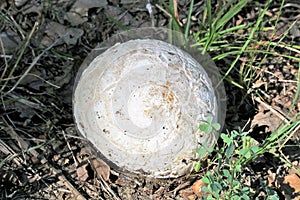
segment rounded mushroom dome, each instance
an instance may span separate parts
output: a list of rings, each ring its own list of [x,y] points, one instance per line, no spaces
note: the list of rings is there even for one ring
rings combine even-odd
[[[116,44],[94,58],[81,74],[74,92],[73,103],[75,122],[80,133],[87,138],[104,157],[119,167],[128,171],[160,178],[177,177],[185,174],[191,170],[194,161],[197,157],[195,149],[204,143],[209,146],[214,145],[218,136],[218,132],[204,133],[198,129],[199,122],[211,117],[217,120],[218,112],[217,99],[210,78],[200,63],[189,54],[175,46],[163,41],[152,39],[136,39]]]

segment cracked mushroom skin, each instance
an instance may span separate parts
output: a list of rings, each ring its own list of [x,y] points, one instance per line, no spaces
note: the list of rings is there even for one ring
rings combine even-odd
[[[137,39],[116,44],[95,58],[83,72],[80,77],[74,93],[73,103],[75,122],[80,133],[89,140],[104,157],[119,167],[132,172],[159,178],[166,178],[182,176],[190,171],[197,156],[195,150],[201,144],[205,143],[209,146],[214,145],[218,136],[217,133],[202,133],[198,128],[199,122],[210,116],[217,119],[217,102],[211,82],[207,74],[201,65],[187,53],[179,48],[160,40],[146,39]]]

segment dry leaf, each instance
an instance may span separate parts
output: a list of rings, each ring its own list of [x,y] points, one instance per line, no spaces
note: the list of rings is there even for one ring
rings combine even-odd
[[[76,169],[77,176],[79,179],[79,180],[83,182],[87,180],[88,176],[88,172],[87,172],[86,168],[88,164],[85,164],[81,166]]]
[[[202,192],[202,187],[207,185],[201,180],[197,180],[192,186],[192,189],[193,191],[197,196],[198,197],[200,198],[207,195],[206,193]]]
[[[285,176],[283,183],[288,184],[289,187],[295,191],[292,192],[296,193],[299,193],[300,191],[300,177],[296,174],[295,173]]]
[[[64,42],[68,45],[75,45],[84,32],[82,29],[74,28],[69,28],[56,22],[54,22],[52,21],[47,24],[45,32],[45,36],[42,39],[41,43],[46,46],[50,45],[51,44],[60,37],[63,39],[61,43]]]
[[[189,189],[181,190],[179,192],[180,196],[184,199],[189,200],[195,200],[196,198],[196,196],[193,192],[191,188],[187,188]]]
[[[236,22],[236,26],[240,26],[238,25],[242,24],[243,20],[242,16],[238,15],[237,18],[238,16],[238,20]]]
[[[9,30],[7,30],[3,32],[0,32],[0,39],[3,44],[3,50],[0,46],[0,53],[3,54],[5,50],[6,55],[7,54],[14,52],[17,49],[21,42],[20,38],[19,38],[18,34],[15,33]]]
[[[65,19],[71,23],[73,25],[71,26],[76,26],[85,22],[88,21],[88,9],[86,8],[74,8],[74,10],[66,13],[64,17],[64,19]]]
[[[110,172],[110,167],[102,160],[97,158],[94,158],[90,159],[90,161],[91,165],[97,176],[98,177],[100,178],[101,176],[105,181],[109,180]]]
[[[99,0],[77,0],[70,10],[70,11],[66,13],[65,18],[67,20],[74,26],[76,26],[85,22],[88,21],[88,12],[90,8],[101,8],[106,6],[107,5],[107,1]]]
[[[267,82],[261,81],[262,80],[257,80],[252,86],[253,89],[261,87],[263,84],[265,88],[266,91],[267,87]]]
[[[28,0],[15,0],[14,2],[16,7],[18,7],[22,6],[26,3],[27,3]]]
[[[270,111],[264,110],[264,107],[263,109],[261,105],[259,111],[256,115],[255,115],[251,123],[251,128],[253,128],[256,126],[260,127],[261,126],[267,126],[268,128],[267,132],[268,131],[273,132],[278,126],[282,121],[280,118]]]

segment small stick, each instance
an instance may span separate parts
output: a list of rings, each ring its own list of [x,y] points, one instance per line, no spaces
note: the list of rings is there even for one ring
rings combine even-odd
[[[106,181],[101,177],[103,176],[99,176],[99,179],[101,180],[97,180],[101,185],[103,190],[105,190],[108,194],[112,195],[115,200],[121,200],[114,192],[110,187]]]
[[[259,97],[255,97],[254,100],[261,104],[266,108],[268,109],[283,121],[287,124],[289,123],[289,120],[282,114],[276,110],[271,107],[271,106],[266,103],[262,101],[261,100]]]
[[[29,75],[28,74],[35,65],[43,55],[59,42],[62,38],[61,36],[60,38],[59,38],[55,41],[48,47],[44,50],[36,57],[35,57],[33,61],[24,73],[18,80],[12,88],[3,95],[4,96],[5,96],[10,93],[18,86],[25,76]],[[67,32],[66,36],[68,34]]]
[[[70,145],[65,134],[64,130],[62,130],[62,133],[67,144],[67,146],[71,153],[75,164],[77,168],[78,164],[77,159],[75,157]]]
[[[174,15],[176,20],[178,23],[179,24],[181,24],[179,20],[178,7],[177,0],[173,0],[174,11]]]
[[[165,10],[165,9],[160,6],[161,5],[156,4],[155,6],[160,10],[166,14],[169,18],[172,18],[172,15]]]
[[[46,158],[37,152],[37,151],[33,149],[29,152],[34,156],[36,157],[40,156],[41,158],[41,163],[44,164],[48,164],[48,166],[52,171],[53,175],[57,176],[60,181],[70,190],[75,197],[74,199],[77,200],[85,200],[85,199],[80,193],[66,178],[61,172],[52,166],[47,162]],[[29,146],[27,142],[22,139],[13,129],[6,121],[2,115],[2,120],[4,121],[6,125],[9,129],[8,133],[11,137],[16,139],[20,145],[20,147],[23,149],[21,150],[28,149]]]

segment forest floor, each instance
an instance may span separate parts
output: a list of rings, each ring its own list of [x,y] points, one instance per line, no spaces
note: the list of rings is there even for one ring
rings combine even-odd
[[[195,199],[206,195],[200,191],[202,175],[213,168],[204,164],[200,171],[175,179],[157,179],[125,174],[110,167],[100,159],[92,154],[84,138],[76,131],[72,111],[72,95],[76,74],[85,57],[99,44],[115,34],[127,29],[156,26],[168,28],[171,17],[162,1],[152,1],[153,18],[146,8],[147,1],[125,0],[76,0],[72,1],[58,0],[49,1],[37,0],[7,0],[0,2],[1,11],[0,18],[0,168],[0,199]],[[253,35],[257,43],[250,43],[255,49],[266,48],[263,42],[267,39],[280,45],[273,49],[278,50],[278,55],[265,57],[258,54],[251,60],[252,66],[260,67],[249,80],[240,80],[239,73],[241,68],[250,62],[248,54],[244,54],[237,60],[238,66],[228,74],[229,79],[224,80],[227,96],[227,110],[224,130],[243,130],[260,143],[278,128],[281,123],[299,120],[300,105],[299,96],[299,71],[300,61],[293,58],[300,58],[300,5],[298,1],[286,1],[280,10],[282,1],[275,1],[270,4],[265,16],[262,35]],[[267,199],[270,191],[275,192],[280,199],[300,199],[300,164],[300,124],[299,122],[287,139],[281,142],[276,152],[292,164],[293,168],[281,159],[267,152],[243,166],[242,175],[239,180],[253,191],[252,198]],[[267,1],[253,1],[228,22],[228,26],[246,24],[257,20]],[[194,1],[189,35],[197,34],[205,6],[205,1]],[[183,28],[187,22],[190,0],[177,1],[178,20]],[[234,61],[234,55],[215,61],[223,76]],[[226,38],[228,42],[237,43],[241,35],[248,35],[251,30],[246,30]],[[226,0],[211,3],[217,11]],[[211,56],[215,57],[219,51],[210,51]],[[237,87],[231,80],[240,83]],[[221,140],[218,145],[223,145]],[[278,19],[274,25],[274,19]]]

